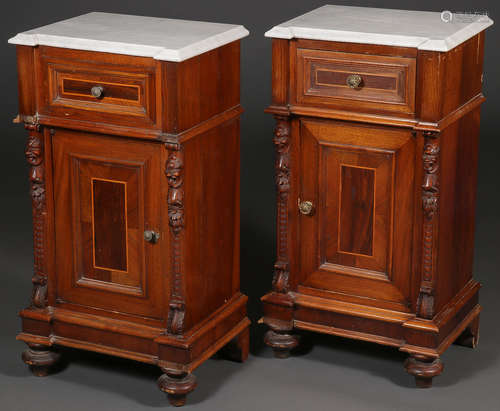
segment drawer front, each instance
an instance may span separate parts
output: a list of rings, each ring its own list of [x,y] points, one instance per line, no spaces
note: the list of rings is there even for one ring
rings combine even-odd
[[[328,106],[336,109],[371,112],[392,112],[408,114],[414,114],[415,94],[416,60],[412,58],[385,56],[303,49],[299,48],[297,52],[297,103],[302,104]]]
[[[76,120],[89,120],[99,122],[138,127],[155,127],[156,120],[155,105],[155,63],[143,58],[124,56],[115,60],[110,58],[111,54],[69,51],[51,48],[43,48],[40,55],[42,75],[44,79],[42,94],[41,114]]]

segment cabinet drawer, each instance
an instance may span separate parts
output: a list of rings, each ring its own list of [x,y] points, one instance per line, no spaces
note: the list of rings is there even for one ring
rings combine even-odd
[[[153,60],[139,57],[121,56],[104,53],[93,53],[51,48],[42,48],[40,57],[42,74],[45,80],[43,84],[41,113],[46,115],[78,120],[91,120],[97,122],[146,127],[155,125],[155,64]]]
[[[414,114],[416,60],[412,58],[385,56],[306,49],[298,48],[297,53],[297,103],[302,104],[328,106],[336,109],[372,112],[392,112],[408,114]]]

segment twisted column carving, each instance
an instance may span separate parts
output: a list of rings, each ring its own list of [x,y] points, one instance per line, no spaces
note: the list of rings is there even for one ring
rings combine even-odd
[[[25,128],[29,131],[29,135],[25,150],[25,156],[30,168],[29,176],[30,182],[30,191],[32,202],[33,234],[34,250],[34,271],[32,279],[33,287],[31,302],[31,307],[44,309],[47,305],[47,279],[45,246],[47,234],[47,217],[45,183],[45,170],[43,158],[44,145],[43,136],[40,131],[40,125],[25,123]]]
[[[273,286],[273,290],[280,293],[287,293],[289,290],[289,267],[288,244],[288,202],[290,187],[290,120],[286,117],[276,116],[276,125],[274,129],[274,135],[273,142],[275,146],[276,157],[275,162],[275,181],[277,193],[277,228],[278,232],[277,241],[277,260],[274,266]]]
[[[422,270],[420,291],[417,303],[417,312],[420,317],[428,319],[432,319],[434,315],[434,289],[436,262],[435,244],[437,240],[439,204],[439,183],[440,143],[438,133],[432,132],[424,132],[423,167],[424,173],[422,189],[423,223],[422,246]]]
[[[166,165],[165,172],[169,187],[167,200],[169,224],[170,226],[172,239],[171,244],[171,281],[170,298],[167,331],[172,334],[182,334],[184,330],[185,302],[183,274],[182,271],[182,253],[181,244],[184,225],[184,196],[183,179],[184,163],[182,147],[179,143],[166,143],[166,148],[170,151]]]

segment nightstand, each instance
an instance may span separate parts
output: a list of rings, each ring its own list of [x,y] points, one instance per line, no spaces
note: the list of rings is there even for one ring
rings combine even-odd
[[[330,334],[392,346],[410,354],[405,366],[420,387],[428,387],[443,368],[440,356],[455,341],[475,347],[479,336],[479,285],[473,278],[474,225],[480,108],[484,100],[482,92],[484,30],[493,23],[487,16],[442,15],[438,13],[337,6],[325,6],[271,29],[265,36],[272,37],[272,104],[267,110],[277,121],[273,139],[276,149],[277,222],[277,254],[272,291],[263,297],[264,321],[270,328],[264,339],[278,357],[286,357],[298,343],[294,329]]]
[[[19,118],[29,132],[26,155],[30,168],[34,239],[34,273],[31,305],[20,313],[23,324],[18,338],[30,346],[22,357],[36,375],[45,375],[58,358],[57,346],[73,347],[158,365],[164,373],[157,382],[174,405],[182,405],[197,383],[191,371],[226,345],[234,358],[243,362],[248,356],[248,319],[246,315],[246,297],[239,292],[239,179],[240,39],[249,34],[243,26],[102,13],[91,13],[19,34],[8,42],[17,45],[19,84]]]

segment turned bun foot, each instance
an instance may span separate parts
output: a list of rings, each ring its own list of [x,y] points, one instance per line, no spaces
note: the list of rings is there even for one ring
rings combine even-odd
[[[407,359],[405,363],[405,367],[407,372],[415,377],[416,386],[419,388],[428,388],[432,387],[432,381],[433,377],[440,375],[444,368],[443,364],[439,358],[434,358],[418,355],[414,355]]]
[[[22,358],[24,362],[28,365],[31,371],[35,376],[42,377],[47,376],[50,372],[52,367],[58,362],[60,358],[60,354],[55,352],[50,349],[50,347],[38,344],[28,344],[28,348],[22,354]]]
[[[161,391],[167,393],[168,399],[171,405],[178,407],[185,405],[187,394],[193,391],[197,385],[195,375],[188,373],[179,373],[179,372],[162,369],[165,373],[158,378],[158,386]]]
[[[270,329],[265,335],[264,341],[266,345],[270,346],[273,350],[274,356],[281,359],[288,358],[290,355],[291,350],[292,350],[298,346],[299,342],[297,337],[287,333],[288,332],[276,332]]]
[[[472,348],[476,348],[478,344],[479,340],[479,314],[467,327],[460,335],[456,340],[455,344]]]

